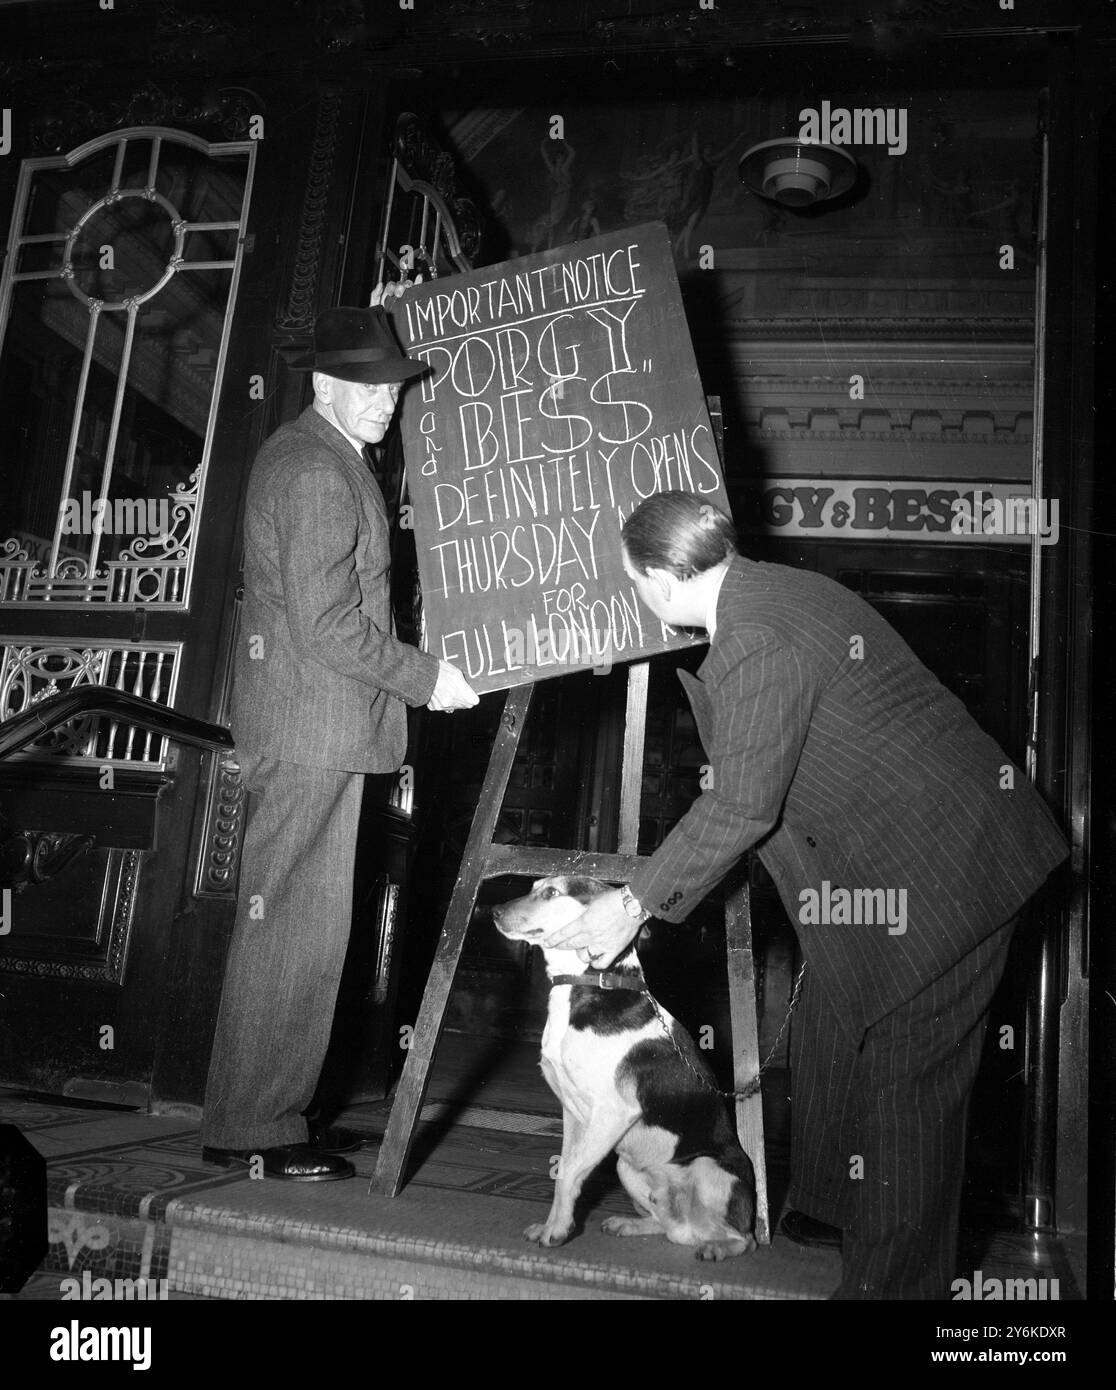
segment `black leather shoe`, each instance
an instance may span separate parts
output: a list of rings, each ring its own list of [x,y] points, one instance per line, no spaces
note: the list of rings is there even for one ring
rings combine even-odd
[[[229,1149],[202,1147],[203,1160],[226,1168],[249,1167],[256,1159],[262,1159],[264,1176],[276,1179],[305,1182],[340,1180],[355,1176],[354,1166],[343,1158],[317,1150],[307,1144],[293,1144],[259,1149]]]
[[[308,1143],[310,1147],[322,1153],[331,1154],[343,1154],[358,1151],[364,1142],[361,1136],[353,1130],[340,1126],[325,1126],[320,1121],[308,1120]]]
[[[779,1233],[796,1243],[807,1247],[826,1248],[841,1248],[842,1233],[840,1228],[830,1225],[796,1210],[790,1210],[783,1214],[779,1227]]]

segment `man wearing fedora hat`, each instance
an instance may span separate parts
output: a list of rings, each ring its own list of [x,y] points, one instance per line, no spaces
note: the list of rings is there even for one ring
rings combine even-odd
[[[428,369],[401,353],[383,307],[327,309],[315,322],[313,349],[289,364],[313,375],[314,402],[265,441],[250,472],[244,523],[244,600],[234,666],[232,725],[248,799],[237,910],[205,1095],[203,1157],[226,1167],[260,1165],[267,1177],[317,1182],[353,1176],[354,1168],[340,1155],[360,1146],[355,1135],[305,1120],[327,1049],[351,922],[353,868],[365,773],[394,772],[402,763],[407,741],[406,705],[449,711],[477,704],[477,697],[456,667],[395,638],[389,591],[389,521],[382,494],[362,451],[386,435],[403,385]]]

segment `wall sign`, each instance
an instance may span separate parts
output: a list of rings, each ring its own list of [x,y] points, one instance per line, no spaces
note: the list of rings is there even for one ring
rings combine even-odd
[[[433,370],[404,396],[401,423],[429,650],[461,667],[476,690],[484,692],[693,645],[694,639],[665,627],[642,606],[621,564],[620,527],[640,501],[660,491],[685,489],[729,510],[665,227],[651,223],[412,288],[392,306],[393,319],[408,354],[425,360]]]
[[[1014,482],[934,481],[904,479],[783,477],[765,480],[759,495],[759,529],[769,535],[875,541],[888,540],[1027,544],[1035,533],[1045,545],[1058,540],[1058,500],[1032,498],[1028,485]]]

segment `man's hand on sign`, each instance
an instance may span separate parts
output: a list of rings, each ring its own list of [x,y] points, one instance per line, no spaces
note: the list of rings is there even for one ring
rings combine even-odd
[[[471,708],[478,704],[479,698],[460,671],[452,664],[444,660],[440,660],[439,674],[430,700],[426,707],[434,711],[448,712],[464,708]]]
[[[423,277],[420,272],[413,280],[406,278],[400,281],[389,281],[381,283],[375,287],[370,298],[370,307],[376,307],[382,305],[390,307],[390,299],[401,297],[412,284],[416,285],[422,283]]]
[[[595,898],[583,914],[541,940],[540,945],[549,948],[577,949],[580,957],[595,968],[604,969],[616,959],[638,934],[641,923],[629,915],[623,905],[620,890],[614,890]]]

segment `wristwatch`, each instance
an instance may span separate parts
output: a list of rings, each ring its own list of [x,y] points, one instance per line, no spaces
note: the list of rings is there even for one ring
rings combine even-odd
[[[623,884],[620,890],[622,904],[628,916],[641,923],[649,919],[652,915],[650,911],[642,908],[639,902],[634,896],[628,884]]]

